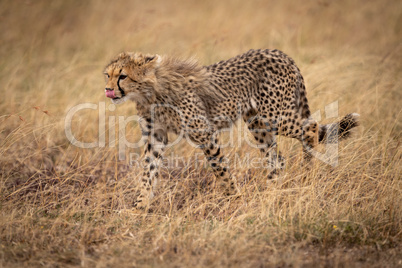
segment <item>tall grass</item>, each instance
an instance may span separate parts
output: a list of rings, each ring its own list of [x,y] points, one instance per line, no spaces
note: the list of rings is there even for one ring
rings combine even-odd
[[[0,80],[1,84],[0,113],[0,266],[211,266],[259,266],[298,267],[321,266],[376,266],[395,267],[402,264],[401,235],[402,225],[401,168],[401,145],[402,3],[398,1],[249,1],[2,1],[0,31]],[[196,56],[202,64],[209,64],[244,52],[251,48],[279,48],[295,59],[306,81],[310,107],[325,123],[335,119],[326,119],[325,106],[338,100],[339,116],[353,111],[361,114],[362,123],[351,138],[339,145],[339,165],[333,168],[315,159],[309,168],[301,168],[301,147],[296,141],[280,139],[280,148],[288,160],[286,171],[277,181],[267,182],[265,169],[240,166],[231,169],[236,176],[240,193],[237,198],[227,199],[215,188],[212,171],[197,163],[193,156],[200,152],[183,142],[167,151],[166,155],[190,159],[189,164],[164,168],[151,213],[133,213],[131,209],[138,189],[139,168],[130,166],[130,153],[140,153],[140,149],[126,149],[126,161],[119,160],[118,141],[114,147],[107,146],[113,132],[118,137],[117,126],[109,125],[108,119],[135,114],[135,105],[127,103],[112,110],[106,102],[106,148],[83,149],[73,146],[65,136],[65,116],[71,107],[86,102],[100,105],[104,102],[102,69],[110,58],[121,51],[139,51],[185,57]],[[73,117],[73,133],[80,141],[93,142],[99,137],[98,110],[86,109]],[[236,143],[235,148],[226,150],[232,160],[258,155],[258,151],[243,143]],[[130,142],[137,141],[140,132],[136,124],[128,124],[126,136]],[[235,138],[246,135],[238,125]]]

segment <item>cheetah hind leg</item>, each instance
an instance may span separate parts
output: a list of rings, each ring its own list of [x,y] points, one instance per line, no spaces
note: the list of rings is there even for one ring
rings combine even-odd
[[[267,149],[266,155],[268,166],[271,170],[267,178],[269,180],[277,179],[280,173],[285,167],[285,159],[280,153],[277,148],[276,143],[275,144],[275,145]]]
[[[274,127],[270,128],[268,122],[265,122],[264,118],[260,118],[258,115],[250,118],[243,117],[248,126],[249,131],[251,132],[257,142],[261,152],[265,156],[270,172],[267,178],[268,180],[277,179],[279,175],[281,170],[285,169],[285,158],[283,157],[278,149],[276,141],[277,129]]]
[[[312,158],[313,154],[313,150],[319,142],[318,136],[319,130],[319,124],[314,119],[310,118],[305,120],[304,121],[302,125],[302,132],[301,130],[302,135],[300,138],[303,148],[303,152],[304,162],[308,163]]]

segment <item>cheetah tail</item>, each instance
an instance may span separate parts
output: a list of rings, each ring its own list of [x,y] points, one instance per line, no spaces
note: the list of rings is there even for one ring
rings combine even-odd
[[[351,129],[359,125],[359,119],[360,115],[356,113],[352,113],[345,116],[338,122],[331,124],[321,125],[319,127],[318,139],[319,143],[335,143],[338,139],[340,140],[348,138],[351,134]]]

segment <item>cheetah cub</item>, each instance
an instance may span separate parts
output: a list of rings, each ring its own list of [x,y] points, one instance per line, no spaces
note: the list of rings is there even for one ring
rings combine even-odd
[[[222,165],[223,156],[216,133],[220,129],[230,127],[237,119],[242,118],[257,141],[261,146],[260,150],[266,158],[271,169],[268,178],[273,178],[286,164],[276,147],[275,138],[277,134],[298,139],[302,143],[305,159],[311,158],[312,148],[321,142],[331,142],[335,136],[340,139],[350,136],[350,130],[358,125],[359,114],[348,114],[337,123],[321,125],[311,118],[303,77],[292,59],[279,50],[251,50],[243,54],[208,66],[202,66],[193,60],[184,60],[160,55],[144,55],[140,53],[121,53],[106,66],[104,73],[107,79],[105,94],[115,105],[130,100],[135,101],[143,137],[146,141],[144,157],[144,168],[141,181],[141,192],[135,203],[136,208],[145,209],[153,196],[153,185],[158,177],[158,169],[161,165],[163,153],[168,141],[168,132],[183,133],[203,151],[216,176],[218,184],[222,187],[225,194],[230,195],[235,193],[235,182],[227,168]]]

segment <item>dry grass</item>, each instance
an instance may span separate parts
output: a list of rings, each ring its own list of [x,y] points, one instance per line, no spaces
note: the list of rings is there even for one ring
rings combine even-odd
[[[1,84],[0,117],[0,266],[176,266],[305,267],[320,266],[351,267],[391,267],[402,266],[401,232],[402,228],[401,162],[402,34],[402,1],[392,1],[259,1],[94,1],[0,1],[0,8],[0,80]],[[339,100],[339,115],[357,111],[362,117],[362,124],[351,139],[341,143],[339,150],[340,164],[333,168],[316,160],[308,171],[300,168],[300,147],[295,141],[281,140],[280,146],[289,160],[286,174],[277,182],[267,183],[263,169],[239,167],[235,169],[241,194],[237,199],[225,200],[213,186],[214,180],[210,170],[197,166],[194,160],[189,166],[165,168],[152,213],[134,214],[129,212],[137,189],[138,168],[128,168],[128,161],[119,161],[117,148],[80,149],[71,145],[64,134],[64,119],[69,108],[83,102],[104,103],[102,68],[113,55],[124,50],[198,57],[202,63],[207,64],[239,54],[251,48],[279,48],[294,58],[301,69],[307,84],[310,106],[324,117],[324,105]],[[76,138],[90,142],[98,137],[98,110],[86,110],[75,116],[73,128]],[[166,152],[188,158],[198,151],[182,143]],[[107,118],[135,113],[135,105],[126,104],[113,111],[106,110]],[[232,156],[257,155],[257,151],[243,145],[230,152]],[[127,139],[135,142],[139,131],[135,125],[129,125]],[[140,153],[137,149],[130,149],[125,153]]]

